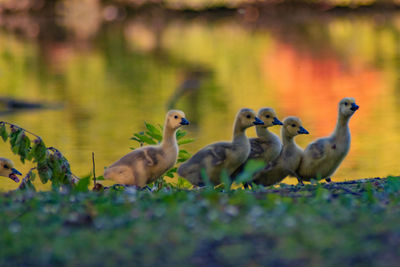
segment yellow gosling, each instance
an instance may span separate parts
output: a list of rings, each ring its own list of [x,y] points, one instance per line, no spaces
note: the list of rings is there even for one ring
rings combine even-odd
[[[179,149],[177,144],[176,135],[176,130],[183,125],[187,125],[190,123],[186,120],[184,112],[177,110],[170,110],[166,115],[165,123],[164,126],[163,139],[160,145],[154,146],[146,146],[135,150],[124,156],[105,170],[104,175],[105,179],[111,179],[121,184],[130,185],[134,185],[139,187],[143,187],[147,184],[153,182],[164,173],[175,165],[177,158]]]
[[[249,160],[256,160],[263,161],[266,165],[276,159],[279,155],[282,148],[282,144],[278,136],[268,130],[268,128],[277,125],[284,125],[277,117],[275,111],[271,108],[263,108],[258,111],[257,117],[261,119],[264,123],[264,125],[256,125],[256,131],[258,138],[249,138],[251,149],[248,159],[233,173],[232,177],[236,177],[238,175],[243,171],[244,167]]]
[[[19,171],[14,168],[14,165],[12,161],[8,159],[4,158],[0,158],[0,176],[7,177],[18,183],[19,181],[19,177],[18,179],[17,175],[22,175]]]
[[[212,184],[219,184],[221,181],[221,175],[224,169],[230,175],[247,159],[250,152],[250,143],[245,134],[246,129],[255,125],[262,125],[263,123],[256,115],[254,111],[250,109],[244,108],[239,111],[236,116],[233,129],[233,138],[232,142],[219,142],[211,144],[203,148],[194,155],[177,169],[180,176],[185,178],[194,185],[200,186],[204,185],[202,177],[203,174],[207,176]]]
[[[269,186],[280,182],[289,175],[296,176],[295,173],[299,166],[302,157],[303,151],[294,141],[294,137],[300,134],[308,134],[308,131],[303,127],[300,119],[296,117],[288,117],[284,120],[281,135],[282,133],[282,141],[283,145],[280,154],[277,159],[272,162],[264,169],[258,172],[254,176],[254,183]]]
[[[325,179],[330,182],[330,176],[334,173],[348,153],[350,147],[351,139],[349,127],[349,121],[352,116],[360,107],[355,102],[355,98],[344,98],[339,102],[338,109],[338,118],[336,127],[332,134],[328,137],[318,139],[308,145],[304,151],[304,155],[297,174],[298,174],[301,180],[308,181],[312,179]]]

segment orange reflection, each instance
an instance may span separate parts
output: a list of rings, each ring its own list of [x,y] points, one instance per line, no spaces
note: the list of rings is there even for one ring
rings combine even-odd
[[[339,61],[337,56],[330,54],[313,56],[308,53],[297,51],[292,46],[278,42],[274,50],[273,48],[263,55],[262,66],[265,78],[272,82],[279,101],[278,105],[285,115],[297,115],[310,125],[314,136],[323,136],[332,132],[337,120],[337,104],[341,98],[348,96],[355,97],[361,109],[352,120],[360,122],[368,119],[381,93],[382,79],[379,72],[359,63],[356,58],[347,59]],[[351,128],[353,133],[360,131],[361,123],[354,123]]]

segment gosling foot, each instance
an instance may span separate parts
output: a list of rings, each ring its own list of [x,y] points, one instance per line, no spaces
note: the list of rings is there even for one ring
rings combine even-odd
[[[327,181],[325,182],[330,183],[331,182],[331,178],[329,177],[324,179]]]
[[[243,185],[245,189],[249,189],[250,188],[250,184],[248,182],[244,182],[246,183],[243,183]]]
[[[302,180],[298,178],[297,177],[298,183],[298,185],[304,186],[304,184]]]

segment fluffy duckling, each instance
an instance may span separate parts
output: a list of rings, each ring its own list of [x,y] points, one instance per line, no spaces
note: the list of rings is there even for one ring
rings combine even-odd
[[[14,181],[19,183],[19,178],[15,175],[22,175],[19,171],[14,168],[14,165],[12,161],[8,159],[4,158],[0,158],[0,176],[8,177]]]
[[[351,139],[349,127],[349,121],[352,116],[360,107],[355,102],[355,98],[344,98],[339,102],[338,109],[338,118],[335,130],[333,132],[330,137],[321,138],[309,144],[304,151],[304,155],[297,174],[299,175],[301,180],[308,181],[313,178],[317,179],[321,179],[325,178],[330,183],[330,176],[334,173],[349,151]]]
[[[277,135],[269,131],[268,128],[275,125],[284,125],[277,117],[275,111],[271,108],[263,108],[258,111],[257,117],[261,119],[264,123],[264,125],[256,125],[256,131],[258,138],[249,138],[251,149],[248,159],[231,175],[234,177],[241,173],[248,160],[259,160],[265,162],[266,166],[270,162],[276,159],[279,155],[282,147],[282,143]]]
[[[283,123],[281,134],[282,134],[282,142],[283,144],[282,149],[277,159],[272,162],[264,169],[258,172],[254,176],[254,183],[258,184],[262,184],[266,186],[272,185],[281,182],[286,176],[291,175],[295,176],[295,172],[298,168],[302,158],[303,150],[294,142],[294,137],[300,134],[309,134],[307,130],[303,127],[300,119],[296,117],[287,117]]]
[[[199,186],[203,185],[202,173],[206,174],[207,176],[213,184],[219,184],[222,171],[226,170],[228,175],[230,175],[248,158],[250,151],[250,143],[245,134],[246,129],[252,126],[265,124],[256,116],[254,111],[245,107],[239,111],[236,116],[233,129],[233,138],[232,142],[220,142],[211,144],[203,148],[194,155],[187,161],[180,166],[177,171],[180,176],[185,178],[193,184]]]
[[[135,150],[124,156],[105,170],[104,175],[105,178],[113,180],[121,184],[130,185],[134,185],[139,187],[143,187],[159,178],[164,173],[175,165],[178,154],[178,147],[176,137],[176,130],[183,125],[188,125],[189,123],[182,111],[176,110],[170,110],[166,115],[165,123],[164,126],[163,139],[160,145],[154,146],[146,146]]]

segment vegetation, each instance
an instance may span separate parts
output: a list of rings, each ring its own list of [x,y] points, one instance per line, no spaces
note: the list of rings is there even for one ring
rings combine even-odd
[[[36,171],[39,175],[41,181],[44,185],[49,181],[51,181],[53,189],[57,190],[61,187],[69,187],[73,186],[73,178],[68,161],[62,154],[60,151],[52,147],[46,147],[41,137],[38,136],[16,125],[1,121],[0,124],[0,134],[4,142],[9,139],[11,150],[14,154],[19,155],[21,162],[25,164],[25,160],[33,161],[36,165],[36,167],[32,168],[25,177],[20,185],[20,189],[30,188],[34,190],[34,187],[32,183],[36,176],[33,171]],[[36,137],[32,145],[32,142],[28,135]],[[7,126],[9,126],[9,130],[7,130]]]
[[[399,249],[400,245],[400,183],[399,178],[390,177],[386,179],[375,179],[331,186],[317,185],[308,185],[302,188],[284,185],[279,188],[264,188],[253,191],[239,189],[229,190],[206,188],[201,190],[163,189],[156,192],[145,191],[112,189],[102,192],[72,192],[64,195],[54,191],[36,193],[28,190],[11,192],[0,196],[0,208],[3,214],[0,218],[0,265],[12,266],[17,265],[113,265],[118,264],[141,265],[166,265],[229,266],[233,265],[326,266],[348,265],[361,266],[395,266],[400,259]]]
[[[176,184],[160,181],[150,190],[140,190],[118,186],[97,192],[88,190],[90,177],[83,178],[77,184],[64,182],[63,177],[69,177],[68,163],[58,150],[45,147],[39,136],[32,147],[25,129],[12,125],[8,132],[4,121],[0,125],[0,131],[4,140],[9,139],[13,152],[21,156],[21,161],[32,160],[36,162],[39,176],[43,182],[49,181],[56,185],[50,192],[36,192],[30,182],[32,171],[25,179],[21,189],[0,195],[0,208],[3,214],[0,218],[0,265],[12,266],[17,265],[113,265],[117,264],[144,265],[175,265],[222,266],[239,265],[322,266],[352,265],[361,266],[395,266],[400,259],[400,223],[400,178],[373,179],[339,183],[294,186],[282,184],[278,187],[253,186],[252,190],[232,189],[229,180],[223,186],[215,188],[209,185],[199,190],[189,190],[182,180]],[[132,139],[142,144],[160,142],[162,128],[145,123],[146,131],[134,135]],[[244,181],[257,166],[249,165],[240,179]],[[190,139],[183,139],[185,132],[177,131],[180,145],[194,141]],[[40,165],[46,163],[50,174],[46,181]],[[183,161],[190,155],[182,152],[179,161]],[[60,167],[64,172],[63,176],[53,168]],[[173,176],[174,169],[165,175]],[[55,158],[63,161],[54,163]],[[59,191],[61,188],[71,189]]]

